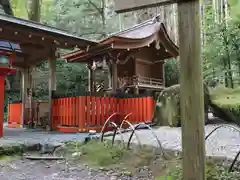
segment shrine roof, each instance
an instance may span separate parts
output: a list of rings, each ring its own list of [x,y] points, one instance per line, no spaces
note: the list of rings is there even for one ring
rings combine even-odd
[[[20,46],[22,53],[18,58],[14,60],[13,65],[19,67],[23,67],[26,65],[32,65],[48,59],[52,56],[51,50],[56,48],[65,49],[84,48],[89,45],[94,45],[98,42],[88,40],[69,33],[66,31],[46,25],[39,23],[19,18],[4,14],[0,14],[0,41],[7,41],[11,42],[14,46],[16,44]]]
[[[178,48],[173,42],[170,38],[163,23],[159,21],[159,16],[154,18],[137,25],[125,30],[112,34],[108,37],[98,42],[98,44],[91,46],[85,50],[80,50],[69,53],[62,57],[70,62],[85,62],[90,61],[95,56],[99,56],[103,55],[107,52],[114,51],[112,50],[118,51],[129,50],[140,49],[150,45],[154,43],[157,45],[161,44],[167,52],[165,52],[161,59],[172,57],[176,57],[180,54]]]
[[[11,28],[15,28],[16,33],[19,30],[24,30],[28,32],[29,33],[38,33],[42,35],[42,37],[51,35],[57,38],[64,38],[66,42],[69,41],[74,41],[76,45],[79,45],[80,47],[92,44],[95,44],[96,42],[81,38],[76,35],[71,34],[66,31],[47,25],[19,18],[9,15],[4,14],[0,14],[0,26],[2,31],[4,31],[4,28],[7,28],[11,26],[13,27]],[[65,47],[67,46],[62,46]]]

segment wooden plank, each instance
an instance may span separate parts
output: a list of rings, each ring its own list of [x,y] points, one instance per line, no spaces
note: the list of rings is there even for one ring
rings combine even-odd
[[[121,13],[133,11],[141,9],[154,7],[161,6],[169,4],[177,3],[178,2],[194,1],[196,0],[114,0],[115,4],[115,10],[117,13]]]
[[[80,103],[79,98],[81,97],[78,96],[76,97],[75,98],[75,123],[77,127],[80,127],[80,122],[78,121],[80,121],[79,119],[80,115],[79,117],[80,112],[79,107],[80,109]]]
[[[102,97],[96,97],[96,125],[97,127],[101,127],[101,103],[100,98]]]
[[[82,96],[78,97],[79,104],[78,108],[79,114],[78,118],[79,124],[79,130],[80,132],[84,131],[86,122],[86,108],[85,110],[86,106],[86,98],[85,96]]]
[[[180,51],[180,85],[181,83],[180,90],[181,107],[182,133],[183,164],[183,179],[188,180],[205,180],[205,150],[204,127],[204,109],[203,86],[202,63],[201,55],[200,24],[200,0],[195,0],[195,1],[184,3],[179,3],[178,6],[179,43]]]
[[[91,103],[90,105],[91,101],[91,97],[89,96],[87,96],[86,99],[86,128],[89,128],[91,125]]]
[[[96,98],[97,97],[93,96],[91,98],[91,127],[93,127],[97,126],[96,121]]]
[[[67,123],[67,103],[66,98],[62,98],[62,105],[63,113],[63,117],[61,125],[66,125]]]
[[[72,107],[72,115],[73,117],[72,118],[74,126],[74,127],[78,127],[79,126],[77,120],[77,110],[76,112],[77,104],[77,97],[72,97],[72,104],[73,102]]]

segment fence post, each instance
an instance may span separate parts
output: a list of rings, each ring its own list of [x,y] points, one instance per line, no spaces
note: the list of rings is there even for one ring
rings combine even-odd
[[[86,119],[86,96],[82,96],[78,98],[78,102],[79,100],[78,105],[79,105],[77,111],[79,111],[78,121],[79,123],[79,132],[84,132],[86,131],[85,127]]]

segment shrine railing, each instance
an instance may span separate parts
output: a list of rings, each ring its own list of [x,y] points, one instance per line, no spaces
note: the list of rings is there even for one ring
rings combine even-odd
[[[126,77],[119,79],[119,85],[120,87],[129,86],[135,86],[137,85],[142,86],[140,85],[144,86],[145,85],[149,86],[153,86],[158,87],[163,86],[163,82],[162,79],[152,78],[140,76],[135,76],[131,77]]]

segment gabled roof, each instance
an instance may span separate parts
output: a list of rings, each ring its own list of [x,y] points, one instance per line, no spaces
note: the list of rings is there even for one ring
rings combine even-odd
[[[154,43],[159,44],[159,43],[164,47],[167,52],[160,52],[165,53],[162,57],[163,59],[167,57],[176,57],[180,54],[178,48],[169,37],[164,24],[159,21],[159,15],[153,19],[149,20],[125,30],[115,33],[111,35],[105,39],[101,40],[98,44],[86,50],[81,50],[70,53],[63,56],[63,58],[68,60],[70,62],[85,62],[87,61],[96,55],[100,55],[113,50],[119,50],[117,51],[126,50],[131,50],[143,48],[150,45]]]
[[[1,14],[0,15],[0,27],[2,28],[6,27],[4,28],[10,27],[15,28],[16,31],[21,29],[22,30],[28,31],[30,33],[38,33],[42,35],[43,37],[46,36],[50,36],[50,35],[56,38],[56,39],[59,38],[65,39],[66,43],[68,41],[74,41],[76,45],[79,45],[80,47],[88,45],[92,45],[96,43],[96,42],[85,39],[75,35],[71,34],[66,31],[36,22],[23,19],[7,15]]]
[[[2,42],[9,41],[12,46],[18,45],[17,46],[21,47],[21,53],[15,58],[13,62],[13,66],[22,67],[26,67],[34,65],[42,61],[44,61],[52,57],[54,50],[58,48],[63,49],[73,49],[76,47],[80,48],[84,48],[89,45],[95,45],[98,43],[93,41],[85,39],[69,33],[63,30],[58,29],[50,26],[27,20],[19,18],[4,14],[0,14],[0,41]]]

